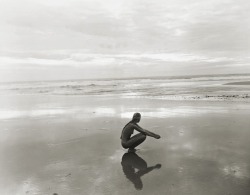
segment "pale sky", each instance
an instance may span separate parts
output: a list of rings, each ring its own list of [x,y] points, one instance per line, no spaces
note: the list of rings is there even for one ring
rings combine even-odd
[[[13,81],[74,79],[133,77],[205,74],[250,73],[250,37],[250,0],[244,0],[0,0],[0,82]]]

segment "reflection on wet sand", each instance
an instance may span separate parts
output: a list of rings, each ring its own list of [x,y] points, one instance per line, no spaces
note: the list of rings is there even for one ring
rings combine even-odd
[[[159,169],[161,168],[161,164],[157,164],[154,166],[152,166],[148,167],[147,162],[136,154],[137,153],[132,152],[128,152],[123,155],[121,164],[122,166],[123,171],[125,175],[134,185],[134,186],[137,190],[141,190],[143,188],[143,184],[141,178],[144,175],[150,172],[155,169]],[[136,169],[138,169],[137,173],[136,170]]]
[[[250,187],[250,157],[249,152],[250,148],[249,139],[250,135],[249,126],[250,104],[235,102],[182,102],[157,101],[146,99],[130,99],[81,97],[69,96],[65,97],[53,96],[49,97],[19,96],[13,97],[15,104],[8,105],[8,101],[0,100],[0,116],[1,120],[0,127],[1,134],[0,139],[0,194],[43,194],[56,195],[69,194],[73,195],[90,194],[113,195],[141,194],[145,195],[160,194],[178,195],[182,194],[203,195],[249,195]],[[149,139],[141,146],[141,150],[136,153],[124,153],[120,143],[121,128],[127,123],[128,119],[121,117],[122,113],[132,112],[136,109],[143,112],[143,125],[163,136],[160,140]],[[160,171],[151,171],[155,168],[160,168]],[[161,162],[162,167],[154,164]],[[9,113],[5,110],[13,110]]]

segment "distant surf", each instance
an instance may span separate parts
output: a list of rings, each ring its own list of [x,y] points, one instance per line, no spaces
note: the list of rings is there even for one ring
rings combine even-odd
[[[229,75],[196,75],[182,76],[160,77],[127,78],[113,79],[80,80],[58,81],[47,81],[25,82],[3,83],[0,84],[0,94],[29,94],[52,95],[78,95],[87,96],[91,95],[98,96],[118,96],[124,98],[151,98],[158,99],[181,100],[239,100],[243,99],[245,100],[250,98],[250,75],[248,74],[235,75],[234,73]]]

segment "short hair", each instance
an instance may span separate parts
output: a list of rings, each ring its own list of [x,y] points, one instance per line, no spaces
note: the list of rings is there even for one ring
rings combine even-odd
[[[141,114],[139,113],[134,113],[132,120],[134,121],[136,118],[141,117]]]

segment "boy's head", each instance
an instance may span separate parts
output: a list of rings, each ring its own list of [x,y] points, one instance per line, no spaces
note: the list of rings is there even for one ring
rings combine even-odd
[[[134,113],[132,120],[132,121],[137,123],[140,122],[141,116],[141,114],[139,113]]]

